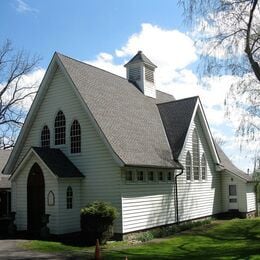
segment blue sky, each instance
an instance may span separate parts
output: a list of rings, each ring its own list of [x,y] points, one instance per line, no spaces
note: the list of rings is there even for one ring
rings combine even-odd
[[[54,52],[57,51],[77,59],[81,60],[123,76],[125,75],[123,64],[129,60],[138,50],[142,50],[158,67],[156,76],[157,88],[172,94],[177,98],[184,98],[189,96],[200,95],[212,131],[215,136],[220,137],[227,142],[223,148],[233,161],[244,170],[252,168],[253,164],[250,158],[252,154],[250,149],[246,149],[241,153],[239,147],[239,143],[234,136],[237,120],[236,113],[230,120],[225,117],[224,99],[230,85],[236,78],[230,75],[224,75],[220,78],[205,79],[209,84],[208,88],[202,87],[194,69],[199,60],[199,51],[194,46],[193,32],[191,32],[191,28],[184,26],[181,8],[177,6],[177,1],[167,0],[162,1],[156,0],[133,0],[129,1],[109,0],[78,0],[72,1],[62,0],[2,0],[0,4],[0,44],[6,39],[10,39],[16,49],[23,49],[31,53],[40,55],[42,59],[36,72],[30,76],[27,80],[41,79]]]
[[[46,67],[54,51],[58,51],[79,59],[92,59],[100,52],[112,52],[116,47],[124,44],[129,36],[139,30],[141,24],[147,22],[159,25],[164,28],[179,28],[183,25],[181,16],[181,12],[175,1],[163,1],[155,0],[145,1],[135,0],[127,1],[111,0],[107,1],[103,0],[78,0],[74,1],[48,0],[33,1],[27,0],[2,0],[0,5],[1,9],[0,21],[1,25],[0,40],[8,38],[12,40],[16,47],[28,50],[32,53],[37,53],[43,57],[42,65]]]

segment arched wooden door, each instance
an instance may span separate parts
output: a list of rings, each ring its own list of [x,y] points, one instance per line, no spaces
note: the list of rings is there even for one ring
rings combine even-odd
[[[42,171],[40,167],[36,162],[32,167],[29,174],[27,184],[27,230],[31,233],[35,234],[39,234],[41,227],[41,226],[42,220],[41,222],[42,217],[45,213],[45,190],[44,177]]]

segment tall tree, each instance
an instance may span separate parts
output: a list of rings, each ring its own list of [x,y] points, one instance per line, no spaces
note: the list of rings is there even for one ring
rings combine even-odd
[[[200,76],[221,76],[225,74],[234,75],[234,82],[231,86],[225,102],[226,102],[227,114],[235,107],[240,116],[240,123],[237,130],[238,135],[244,137],[244,139],[257,141],[260,146],[260,48],[260,9],[258,0],[179,0],[179,2],[184,9],[184,14],[186,21],[190,22],[194,27],[194,34],[196,39],[196,43],[201,51]]]
[[[0,149],[4,149],[11,148],[14,144],[18,133],[24,121],[27,111],[26,106],[26,102],[30,102],[31,98],[35,95],[38,86],[37,82],[30,83],[25,81],[26,76],[34,71],[40,59],[36,56],[31,56],[24,51],[15,51],[12,47],[12,43],[7,39],[0,48]]]

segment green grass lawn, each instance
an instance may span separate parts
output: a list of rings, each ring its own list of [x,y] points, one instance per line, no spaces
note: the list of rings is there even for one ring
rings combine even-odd
[[[206,226],[200,227],[163,239],[156,239],[149,242],[136,245],[131,245],[126,242],[120,242],[110,243],[102,248],[102,256],[106,259],[125,259],[125,255],[130,259],[193,259],[191,260],[201,259],[260,259],[260,218],[254,219],[243,220],[237,219],[229,221],[218,221]],[[79,255],[91,255],[95,248],[70,246],[55,242],[31,241],[21,245],[29,249],[51,252],[61,252]]]

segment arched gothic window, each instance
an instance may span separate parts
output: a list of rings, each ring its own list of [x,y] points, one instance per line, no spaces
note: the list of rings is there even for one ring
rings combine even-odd
[[[74,120],[71,126],[70,132],[71,144],[71,153],[80,153],[81,151],[81,128],[79,122],[76,120]]]
[[[49,129],[47,125],[45,125],[42,130],[41,133],[41,146],[44,147],[50,147],[50,133]]]
[[[68,185],[66,194],[67,204],[66,202],[67,206],[67,209],[72,209],[73,205],[73,191],[70,185],[69,187]]]
[[[186,180],[191,180],[191,170],[192,166],[191,161],[191,156],[189,150],[186,155]]]
[[[202,180],[206,180],[206,174],[207,170],[206,165],[206,160],[204,152],[201,159],[201,168]]]
[[[193,161],[193,172],[194,180],[199,180],[200,162],[200,158],[199,141],[198,134],[196,128],[195,128],[192,135],[192,143]]]
[[[66,121],[65,116],[62,111],[59,111],[55,119],[55,126],[54,124],[55,130],[55,145],[58,145],[65,144],[66,136]]]

